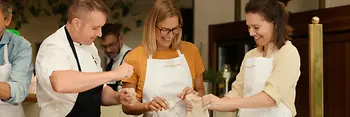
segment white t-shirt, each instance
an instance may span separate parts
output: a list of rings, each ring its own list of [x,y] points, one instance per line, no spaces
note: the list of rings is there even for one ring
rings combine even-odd
[[[79,71],[75,58],[66,36],[65,30],[63,26],[54,33],[45,39],[41,45],[37,55],[36,60],[35,66],[37,78],[37,96],[38,104],[41,109],[40,116],[43,117],[64,117],[70,112],[73,107],[79,93],[64,93],[66,94],[55,92],[53,89],[49,78],[53,71],[62,70],[72,70]],[[74,42],[75,47],[82,71],[83,72],[101,72],[102,70],[100,64],[101,60],[98,54],[98,51],[94,44],[88,45],[82,45]]]
[[[123,57],[125,56],[126,52],[129,52],[127,51],[132,50],[130,47],[124,44],[123,45],[120,51],[120,53],[116,56],[114,57],[114,61],[115,61],[112,66],[112,69],[111,70],[115,69],[116,67],[120,66],[120,65],[123,61]],[[107,63],[109,63],[111,59],[107,57]]]

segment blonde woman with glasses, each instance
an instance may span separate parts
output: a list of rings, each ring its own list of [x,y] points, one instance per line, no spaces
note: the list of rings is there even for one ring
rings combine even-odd
[[[134,72],[130,79],[123,80],[123,88],[134,88],[137,94],[137,98],[139,102],[131,106],[123,105],[123,110],[126,114],[137,115],[143,114],[144,117],[185,117],[187,112],[186,105],[184,100],[187,94],[198,93],[199,97],[204,95],[204,90],[202,74],[204,71],[204,67],[197,47],[193,44],[188,42],[182,41],[182,31],[183,23],[179,8],[175,4],[172,0],[155,0],[153,6],[150,10],[144,26],[143,44],[131,51],[126,57],[125,62],[133,66],[134,66]]]

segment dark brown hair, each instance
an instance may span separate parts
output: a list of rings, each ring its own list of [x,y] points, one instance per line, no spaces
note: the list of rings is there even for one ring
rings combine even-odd
[[[286,9],[283,3],[282,3],[277,0],[249,0],[245,7],[245,12],[248,13],[257,13],[264,17],[265,20],[274,24],[274,34],[273,32],[274,37],[272,41],[273,41],[274,45],[278,47],[276,48],[279,49],[284,45],[287,40],[291,40],[290,35],[292,31],[291,27],[288,24],[289,13]]]
[[[69,23],[70,22],[75,18],[82,18],[87,15],[85,14],[94,11],[98,11],[102,12],[107,16],[110,11],[110,9],[104,4],[102,0],[72,0],[70,5],[68,9],[68,13],[67,18]]]
[[[117,38],[119,38],[121,29],[122,27],[121,25],[117,23],[113,24],[112,23],[109,23],[105,24],[102,28],[102,35],[101,39],[104,40],[105,40],[105,38],[106,36],[111,34],[115,36]]]

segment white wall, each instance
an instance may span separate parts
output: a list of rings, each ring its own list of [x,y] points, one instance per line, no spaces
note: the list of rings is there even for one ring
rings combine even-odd
[[[325,2],[326,8],[335,7],[339,6],[350,5],[350,0],[325,0]],[[350,12],[348,11],[343,11],[346,12]]]
[[[208,34],[208,27],[210,24],[214,24],[230,22],[234,21],[234,0],[220,0],[220,2],[219,2],[215,0],[194,0],[194,29],[194,41],[198,48],[200,48],[199,45],[203,44],[202,51],[203,55],[202,56],[203,61],[207,69],[208,63]]]
[[[302,12],[304,11],[315,10],[319,8],[319,0],[292,0],[288,3],[287,10],[293,13]],[[250,0],[241,0],[241,19],[244,20],[245,20],[245,11],[244,11],[246,3]]]
[[[287,8],[290,12],[294,13],[313,10],[319,9],[319,0],[291,0],[288,4]]]

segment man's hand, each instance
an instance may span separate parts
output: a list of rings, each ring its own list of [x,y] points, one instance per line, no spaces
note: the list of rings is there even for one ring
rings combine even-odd
[[[131,105],[136,103],[137,101],[136,97],[136,93],[134,89],[135,88],[124,88],[119,91],[120,95],[120,103],[123,105]]]
[[[195,90],[192,89],[194,88],[191,88],[187,86],[187,87],[184,88],[182,92],[183,93],[178,94],[178,98],[181,98],[183,101],[185,99],[186,95],[191,94],[199,95],[198,94]]]
[[[113,79],[117,81],[125,79],[131,77],[133,73],[133,66],[130,65],[126,63],[123,63],[123,64],[119,66],[115,69],[111,71],[113,76],[111,77],[115,78]]]

